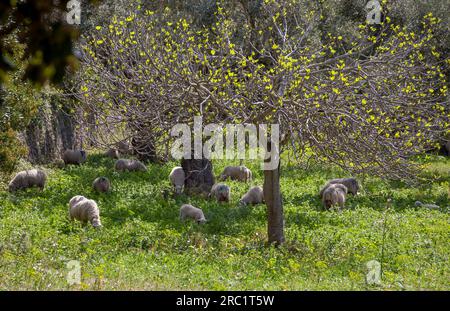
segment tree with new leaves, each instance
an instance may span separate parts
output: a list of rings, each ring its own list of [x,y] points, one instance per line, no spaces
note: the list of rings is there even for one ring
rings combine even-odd
[[[280,125],[282,141],[280,152],[290,147],[297,155],[312,154],[320,161],[335,164],[354,174],[368,174],[397,179],[412,179],[418,167],[409,159],[433,145],[435,140],[449,129],[449,109],[445,102],[448,90],[445,72],[450,64],[447,56],[437,52],[434,34],[440,22],[431,13],[423,17],[421,31],[411,32],[405,27],[394,24],[387,15],[379,28],[363,23],[351,31],[357,33],[348,45],[343,46],[343,36],[330,33],[324,35],[318,26],[323,18],[317,2],[264,0],[255,15],[243,22],[241,16],[235,13],[240,7],[218,2],[214,23],[209,27],[194,27],[189,16],[178,16],[167,9],[160,11],[138,10],[123,18],[114,16],[109,25],[97,28],[97,32],[84,38],[82,63],[77,93],[84,111],[97,114],[98,125],[112,132],[130,125],[162,149],[170,140],[170,129],[177,123],[192,123],[193,117],[201,115],[205,123],[276,123]],[[274,191],[265,194],[269,218],[269,242],[282,243],[284,239],[282,209],[279,186],[279,170],[265,173],[265,184]]]

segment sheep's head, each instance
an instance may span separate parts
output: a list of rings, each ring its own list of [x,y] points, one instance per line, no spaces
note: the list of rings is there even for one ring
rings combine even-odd
[[[143,172],[147,172],[147,168],[143,163],[139,162],[137,162],[139,167],[139,170]]]
[[[223,200],[228,201],[230,192],[230,188],[228,186],[224,185],[221,185],[217,188],[218,200],[221,201]]]
[[[181,194],[183,191],[184,185],[176,185],[175,188],[175,193],[177,194]]]
[[[12,183],[9,183],[8,188],[9,192],[13,192],[17,190],[17,187],[15,183],[14,182],[10,182]]]
[[[324,199],[324,203],[326,207],[327,208],[331,208],[333,204],[333,201],[331,200],[326,199],[325,201]]]
[[[358,181],[354,178],[351,178],[350,181],[350,189],[348,189],[352,194],[357,195],[359,191],[359,185]]]
[[[197,223],[199,224],[203,224],[207,222],[206,218],[202,217],[203,218],[197,219]]]
[[[243,207],[247,206],[247,202],[246,204],[245,200],[241,199],[238,204],[239,207]]]
[[[119,150],[115,149],[111,149],[113,150],[112,153],[113,157],[118,159],[120,156]]]
[[[91,222],[93,227],[97,229],[101,228],[102,226],[101,222],[99,218],[95,217],[96,218],[93,218]]]

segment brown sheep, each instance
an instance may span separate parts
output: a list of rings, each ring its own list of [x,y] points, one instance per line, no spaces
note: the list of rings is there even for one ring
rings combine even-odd
[[[326,189],[328,187],[332,184],[342,184],[346,186],[348,190],[348,194],[349,193],[353,195],[357,195],[359,191],[360,187],[358,181],[354,178],[343,178],[339,179],[334,179],[327,182],[327,183],[322,189],[319,194],[321,198],[323,195],[323,193]]]
[[[240,204],[245,205],[252,204],[257,204],[264,203],[264,199],[263,188],[260,186],[255,186],[249,189],[246,194],[243,195],[240,201]]]
[[[72,150],[68,149],[63,153],[62,158],[65,164],[70,164],[79,165],[85,162],[87,158],[87,153],[83,150]]]
[[[47,180],[47,176],[45,172],[41,170],[35,169],[31,169],[33,170],[28,170],[17,173],[13,179],[9,182],[8,188],[10,192],[14,192],[18,190],[29,188],[36,186],[42,190],[45,185]]]
[[[146,172],[147,170],[146,166],[141,162],[137,160],[124,159],[120,159],[116,161],[115,165],[115,169],[118,171],[137,171]]]
[[[331,184],[323,191],[322,196],[322,202],[325,208],[328,209],[335,205],[338,205],[340,209],[344,208],[346,196],[348,190],[346,186],[342,184]]]
[[[252,174],[251,170],[244,166],[227,166],[219,177],[220,178],[218,179],[223,181],[230,177],[232,180],[236,180],[240,181],[247,182],[252,180]]]

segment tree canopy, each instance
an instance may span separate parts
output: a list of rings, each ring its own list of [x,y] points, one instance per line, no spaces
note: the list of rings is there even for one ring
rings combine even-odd
[[[410,157],[434,146],[436,139],[449,129],[447,97],[448,92],[446,72],[449,65],[448,56],[440,53],[435,34],[439,32],[440,20],[429,13],[422,17],[419,31],[410,31],[407,26],[398,25],[386,14],[379,26],[368,25],[364,20],[343,34],[323,32],[323,2],[283,1],[240,2],[241,7],[215,2],[213,22],[207,27],[198,26],[190,14],[181,15],[169,8],[153,11],[139,5],[125,17],[113,16],[108,25],[98,25],[95,32],[84,37],[78,95],[86,114],[96,114],[95,122],[106,127],[123,127],[125,123],[134,131],[139,130],[147,135],[149,140],[158,141],[163,145],[169,141],[170,128],[176,123],[191,123],[194,116],[201,114],[206,122],[280,123],[284,144],[291,145],[298,155],[308,151],[321,160],[334,163],[354,173],[364,173],[396,178],[410,178],[414,173],[414,165],[409,161]]]

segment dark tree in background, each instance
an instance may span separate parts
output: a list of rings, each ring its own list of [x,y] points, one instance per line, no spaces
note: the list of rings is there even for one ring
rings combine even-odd
[[[19,1],[0,1],[0,153],[0,171],[9,172],[14,169],[19,158],[28,155],[28,159],[33,162],[40,163],[48,162],[58,157],[60,149],[73,147],[74,128],[72,122],[70,110],[71,103],[67,99],[54,96],[60,83],[67,72],[73,72],[77,66],[77,60],[73,53],[73,47],[79,35],[79,31],[76,25],[70,25],[66,23],[67,1],[37,0],[23,0]]]

